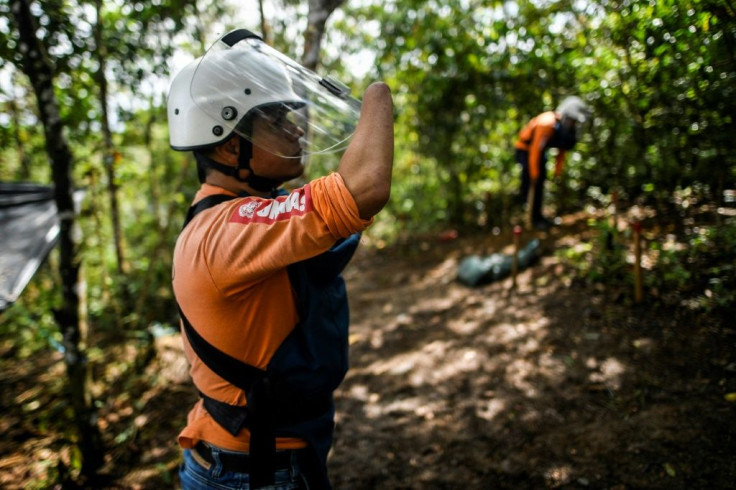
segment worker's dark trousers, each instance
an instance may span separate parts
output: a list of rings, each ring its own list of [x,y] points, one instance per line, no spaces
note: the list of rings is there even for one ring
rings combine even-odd
[[[544,194],[544,186],[546,178],[546,158],[543,154],[540,163],[540,173],[536,182],[534,196],[534,203],[532,203],[532,222],[540,221],[543,218],[542,213],[542,206]],[[521,165],[522,172],[521,177],[520,200],[522,205],[526,205],[529,194],[530,181],[531,181],[528,162],[529,152],[517,149],[515,155],[516,162]]]

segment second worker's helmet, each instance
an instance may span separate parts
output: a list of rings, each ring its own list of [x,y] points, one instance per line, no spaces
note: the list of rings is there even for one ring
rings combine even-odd
[[[579,96],[568,96],[560,103],[555,112],[562,114],[563,118],[569,118],[581,124],[589,120],[592,114],[591,110]]]

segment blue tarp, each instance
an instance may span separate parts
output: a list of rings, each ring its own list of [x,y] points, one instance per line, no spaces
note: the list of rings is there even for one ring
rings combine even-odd
[[[15,302],[54,246],[58,237],[59,223],[52,187],[22,183],[0,183],[0,312]]]

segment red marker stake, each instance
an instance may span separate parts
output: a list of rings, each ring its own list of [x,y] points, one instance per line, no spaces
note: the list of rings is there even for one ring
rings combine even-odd
[[[532,219],[535,196],[535,185],[536,185],[534,181],[530,182],[530,186],[528,194],[527,203],[526,225],[529,230],[533,230],[533,219]]]
[[[518,260],[520,236],[522,232],[521,226],[515,226],[513,231],[514,235],[514,252],[512,266],[512,289],[517,289]]]

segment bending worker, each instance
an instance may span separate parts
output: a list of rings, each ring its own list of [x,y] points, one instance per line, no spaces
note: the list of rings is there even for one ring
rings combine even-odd
[[[515,146],[515,160],[522,167],[520,197],[523,205],[532,206],[529,210],[531,223],[536,229],[547,230],[551,224],[542,214],[547,157],[546,153],[549,148],[555,148],[559,150],[556,157],[555,176],[559,177],[562,171],[567,151],[572,149],[577,141],[578,124],[584,123],[591,115],[590,109],[579,97],[571,96],[563,100],[556,110],[542,113],[532,119],[519,133]]]
[[[173,80],[167,102],[171,148],[194,153],[201,182],[174,251],[173,288],[180,311],[185,352],[191,365],[190,374],[201,397],[188,414],[187,424],[177,438],[185,456],[180,473],[182,488],[256,488],[276,485],[280,488],[330,488],[325,466],[334,428],[333,393],[344,377],[348,364],[348,304],[341,272],[358,246],[359,236],[389,199],[393,158],[393,109],[390,91],[384,83],[373,83],[364,93],[362,105],[339,82],[318,76],[271,48],[248,30],[236,30],[225,35],[201,58],[188,65]],[[337,171],[287,193],[281,184],[304,173],[303,157],[344,150]]]

